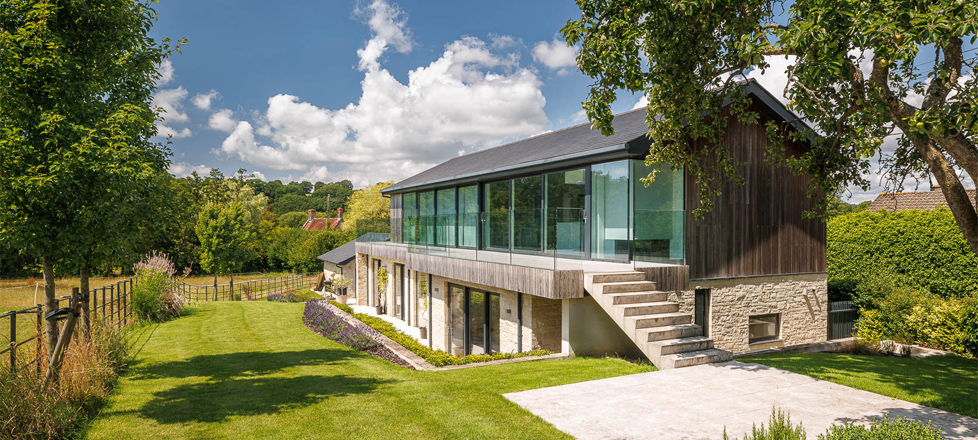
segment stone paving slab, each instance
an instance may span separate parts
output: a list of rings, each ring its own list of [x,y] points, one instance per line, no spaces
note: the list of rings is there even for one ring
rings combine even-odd
[[[793,423],[802,423],[811,439],[835,424],[841,424],[848,420],[865,425],[882,416],[901,416],[931,424],[950,440],[978,439],[978,419],[968,417],[860,390],[763,365],[733,361],[619,377],[508,394],[504,396],[576,438],[587,440],[624,439],[721,439],[725,427],[730,436],[740,438],[756,424],[766,423],[774,407],[789,411]]]

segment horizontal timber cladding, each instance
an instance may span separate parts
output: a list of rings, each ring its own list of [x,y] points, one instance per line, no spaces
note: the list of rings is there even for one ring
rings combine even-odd
[[[661,267],[640,267],[635,270],[645,272],[647,280],[656,282],[656,290],[665,292],[676,291],[684,291],[689,289],[689,266],[663,266]]]
[[[407,248],[403,246],[396,246],[380,244],[366,243],[356,242],[356,252],[362,254],[366,254],[373,257],[393,259],[395,260],[406,261],[408,253]]]
[[[740,185],[725,178],[713,181],[722,194],[713,199],[714,207],[703,219],[696,219],[692,213],[699,205],[699,187],[690,175],[686,176],[687,259],[691,279],[705,279],[784,274],[817,273],[826,271],[826,226],[822,220],[804,218],[805,211],[814,211],[816,202],[807,195],[808,176],[795,175],[781,163],[769,164],[765,161],[765,150],[769,145],[764,125],[773,118],[755,103],[751,108],[762,115],[757,125],[746,125],[731,117],[723,141],[729,148],[735,164],[744,164],[739,173],[744,179],[744,184]],[[789,143],[786,148],[786,154],[799,155],[807,151],[807,146],[800,143]],[[694,144],[694,149],[702,147]]]
[[[550,270],[428,255],[409,253],[407,259],[409,269],[455,280],[515,291],[551,299],[580,298],[584,296],[583,270]]]

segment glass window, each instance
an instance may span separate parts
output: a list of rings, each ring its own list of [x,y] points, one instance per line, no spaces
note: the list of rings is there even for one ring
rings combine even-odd
[[[402,199],[403,207],[402,224],[403,243],[416,243],[417,237],[417,222],[418,218],[417,199],[417,194],[412,192],[403,194]]]
[[[448,285],[451,317],[450,336],[450,353],[454,355],[464,355],[466,350],[465,335],[466,324],[465,321],[465,288],[457,285]]]
[[[768,314],[766,315],[757,315],[749,317],[749,343],[754,343],[775,340],[779,338],[780,314]]]
[[[684,226],[685,222],[684,201],[684,174],[681,169],[674,171],[669,166],[655,167],[647,167],[643,160],[631,160],[631,180],[633,204],[633,239],[634,261],[682,264],[684,259]],[[655,171],[655,179],[646,187],[642,179]]]
[[[484,248],[510,249],[510,217],[511,181],[485,183],[485,205],[486,209],[484,227]]]
[[[625,262],[629,261],[629,177],[629,160],[593,165],[591,175],[591,258],[595,259],[619,261]]]
[[[418,193],[419,231],[418,242],[422,244],[434,244],[434,227],[435,207],[434,192],[432,191]]]
[[[517,250],[532,251],[538,252],[542,250],[541,244],[542,234],[542,176],[532,176],[513,180],[513,248]]]
[[[478,185],[459,188],[458,202],[459,214],[459,235],[458,240],[460,246],[473,247],[477,247],[477,231],[479,219]]]
[[[579,255],[584,249],[584,232],[583,214],[585,206],[585,169],[567,171],[547,174],[545,183],[547,188],[544,193],[546,201],[546,223],[545,234],[546,250],[566,254]]]
[[[473,289],[469,289],[468,315],[469,317],[469,350],[468,354],[478,355],[487,353],[487,348],[485,343],[486,309],[485,293]]]
[[[456,192],[453,187],[452,189],[439,190],[437,193],[436,239],[435,244],[441,246],[454,246],[456,238]]]

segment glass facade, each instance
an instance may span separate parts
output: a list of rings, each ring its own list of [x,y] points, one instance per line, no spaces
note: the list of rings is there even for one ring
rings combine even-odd
[[[480,256],[482,250],[534,255],[547,255],[555,258],[582,259],[653,265],[660,264],[684,264],[685,211],[684,202],[684,174],[682,169],[674,170],[670,167],[648,168],[641,159],[628,159],[472,185],[403,194],[403,239],[405,243],[450,248],[476,249]],[[655,179],[645,179],[653,173]]]

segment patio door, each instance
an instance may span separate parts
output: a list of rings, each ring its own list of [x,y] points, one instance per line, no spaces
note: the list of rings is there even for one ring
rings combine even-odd
[[[398,318],[406,322],[407,318],[407,307],[406,302],[407,296],[405,290],[405,268],[403,264],[394,264],[394,292],[395,310]]]

